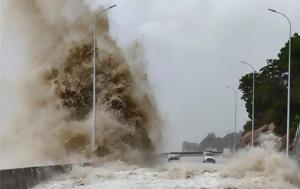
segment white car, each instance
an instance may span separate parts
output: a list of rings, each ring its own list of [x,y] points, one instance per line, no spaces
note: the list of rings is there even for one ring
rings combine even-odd
[[[210,162],[211,163],[216,163],[216,159],[213,153],[211,152],[203,152],[203,156],[204,158],[203,162],[206,163]]]
[[[168,159],[169,163],[171,161],[179,161],[180,159],[180,155],[178,154],[168,154]]]

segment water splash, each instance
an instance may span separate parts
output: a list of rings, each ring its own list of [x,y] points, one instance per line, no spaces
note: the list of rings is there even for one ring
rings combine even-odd
[[[2,134],[4,143],[1,144],[1,151],[4,155],[4,166],[24,166],[54,163],[64,163],[72,161],[85,161],[96,156],[109,156],[115,159],[123,159],[127,161],[141,159],[139,163],[148,158],[147,154],[154,151],[154,141],[159,141],[160,135],[159,128],[161,124],[158,112],[143,68],[144,60],[142,51],[138,45],[134,44],[131,50],[123,51],[109,35],[109,27],[107,15],[103,15],[97,22],[97,40],[98,38],[96,65],[97,95],[97,106],[96,139],[97,149],[95,153],[91,152],[90,144],[92,93],[92,45],[94,12],[90,10],[87,4],[83,1],[63,0],[42,1],[36,0],[11,0],[6,7],[5,23],[7,31],[14,30],[15,34],[22,35],[23,40],[14,45],[25,45],[22,63],[27,65],[27,73],[26,78],[21,78],[22,89],[19,94],[23,98],[25,106],[18,115],[8,132]],[[23,30],[18,30],[20,26]]]
[[[261,135],[259,139],[261,145],[258,147],[242,149],[225,165],[223,173],[225,177],[227,176],[239,178],[262,178],[276,181],[276,183],[291,183],[295,185],[300,185],[300,172],[299,168],[297,164],[293,159],[287,158],[285,154],[278,151],[280,147],[280,139],[272,133]]]

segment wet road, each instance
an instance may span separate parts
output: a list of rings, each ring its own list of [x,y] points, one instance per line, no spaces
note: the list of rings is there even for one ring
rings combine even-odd
[[[219,157],[216,164],[204,164],[201,157],[184,157],[178,162],[162,162],[158,165],[151,167],[145,167],[133,165],[129,165],[120,161],[105,164],[99,167],[85,167],[75,166],[69,174],[60,176],[55,178],[50,181],[42,183],[33,189],[69,189],[73,188],[82,189],[112,189],[116,188],[129,189],[175,189],[202,188],[223,189],[228,188],[251,189],[255,188],[290,189],[298,189],[297,184],[291,182],[282,178],[277,175],[272,175],[268,176],[261,172],[257,174],[254,172],[245,172],[242,174],[231,174],[232,170],[227,168],[227,164],[225,160]]]

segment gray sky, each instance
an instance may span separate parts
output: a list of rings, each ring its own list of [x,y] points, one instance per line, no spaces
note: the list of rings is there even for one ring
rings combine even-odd
[[[109,0],[103,1],[97,0],[99,4],[109,5],[115,3],[119,5],[108,13],[111,27],[111,33],[121,47],[128,48],[136,38],[140,41],[146,52],[146,59],[148,63],[147,70],[156,97],[166,125],[164,132],[164,149],[171,150],[180,150],[182,141],[187,140],[193,142],[198,142],[210,132],[214,131],[217,135],[222,136],[234,128],[234,97],[233,92],[227,89],[226,84],[238,88],[238,81],[241,76],[250,72],[249,68],[239,62],[241,59],[252,63],[257,70],[266,64],[265,60],[269,58],[276,58],[277,54],[288,38],[288,24],[284,18],[266,10],[271,7],[287,14],[291,19],[293,26],[293,32],[300,32],[300,0],[251,0],[246,1],[236,0],[150,0]],[[238,129],[240,130],[247,119],[243,101],[239,100],[238,105]],[[8,82],[13,74],[13,69],[17,65],[4,66],[1,60],[2,78]],[[10,94],[6,93],[1,98],[2,107]],[[86,0],[90,2],[95,2],[95,0]]]

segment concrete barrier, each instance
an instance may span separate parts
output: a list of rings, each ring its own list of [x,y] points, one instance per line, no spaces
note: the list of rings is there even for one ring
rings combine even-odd
[[[37,184],[50,178],[56,175],[68,172],[72,169],[72,164],[67,164],[69,165],[62,165],[46,166],[34,167],[22,168],[12,169],[0,170],[0,189],[27,189],[32,187]]]

